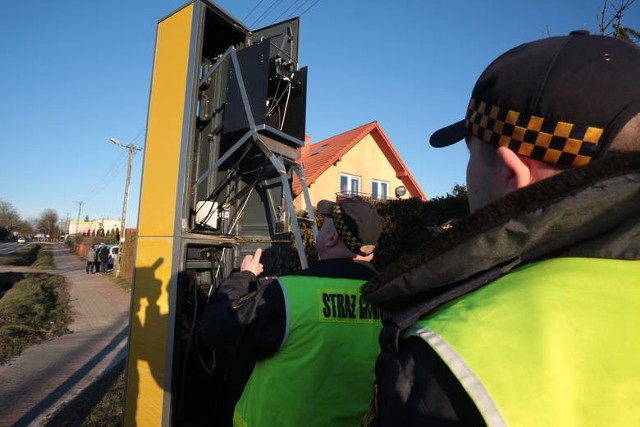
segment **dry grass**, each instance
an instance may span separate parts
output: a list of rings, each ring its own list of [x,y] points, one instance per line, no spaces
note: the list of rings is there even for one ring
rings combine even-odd
[[[0,264],[4,265],[21,266],[29,266],[33,264],[36,260],[42,246],[38,244],[28,244],[15,251],[8,254],[0,255]]]
[[[17,355],[27,347],[41,341],[64,335],[69,332],[67,327],[71,319],[70,299],[65,279],[61,276],[42,274],[5,273],[0,275],[0,364],[4,363]],[[51,251],[41,245],[29,244],[10,254],[0,257],[0,263],[19,266],[32,266],[40,268],[53,268],[53,263]]]
[[[69,333],[67,326],[71,320],[70,305],[70,299],[65,280],[62,276],[57,276],[45,274],[25,274],[22,279],[13,284],[4,294],[0,301],[0,363],[4,363],[16,356],[27,347],[36,343]]]

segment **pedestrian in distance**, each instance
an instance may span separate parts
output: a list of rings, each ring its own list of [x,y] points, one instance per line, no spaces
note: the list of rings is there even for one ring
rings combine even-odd
[[[96,252],[92,245],[90,246],[87,252],[86,257],[86,273],[89,274],[93,274],[94,272],[96,256]]]
[[[109,257],[109,247],[106,245],[102,245],[100,250],[101,268],[101,272],[105,273],[108,271]]]
[[[98,273],[102,271],[101,269],[102,265],[102,255],[101,251],[102,247],[102,243],[96,247],[95,270]]]
[[[430,138],[431,146],[444,147],[465,139],[470,155],[466,175],[471,214],[459,220],[453,230],[444,232],[408,258],[392,264],[363,287],[363,293],[371,302],[394,312],[384,322],[376,368],[377,378],[372,403],[363,424],[379,426],[445,425],[547,426],[552,425],[640,425],[640,306],[640,48],[629,42],[579,31],[566,36],[547,38],[523,44],[502,54],[487,67],[475,84],[464,120],[437,131]]]
[[[232,273],[221,285],[219,291],[205,310],[200,341],[216,350],[216,360],[234,358],[233,373],[225,395],[228,400],[217,418],[221,425],[238,425],[301,426],[351,426],[359,424],[369,402],[369,390],[374,379],[373,367],[382,312],[360,297],[360,286],[377,273],[370,263],[382,229],[382,222],[374,206],[357,196],[337,202],[319,201],[317,208],[326,218],[319,231],[315,243],[320,260],[309,268],[277,278],[256,278],[263,270],[261,248],[243,258],[239,272]]]

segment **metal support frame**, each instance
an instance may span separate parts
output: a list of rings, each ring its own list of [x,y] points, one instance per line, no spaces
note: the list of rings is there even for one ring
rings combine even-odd
[[[269,160],[279,173],[283,188],[300,263],[302,268],[308,268],[308,261],[304,250],[304,246],[292,196],[292,189],[287,178],[286,164],[290,165],[302,183],[302,190],[306,208],[310,216],[314,238],[317,236],[317,227],[315,217],[302,166],[297,162],[299,151],[287,145],[272,139],[263,133],[267,133],[289,141],[298,146],[304,146],[303,142],[279,130],[263,124],[256,126],[253,116],[237,55],[235,47],[230,47],[216,62],[201,80],[201,85],[227,57],[230,57],[232,67],[235,72],[245,113],[249,124],[249,129],[212,165],[202,174],[198,177],[193,186],[197,186],[209,177],[214,172],[233,154],[248,141],[257,145]]]

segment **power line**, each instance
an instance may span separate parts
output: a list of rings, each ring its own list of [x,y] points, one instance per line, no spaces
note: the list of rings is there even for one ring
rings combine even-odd
[[[283,12],[274,19],[274,23],[279,21],[281,17],[285,16],[288,11],[294,6],[298,3],[300,2],[300,0],[296,0],[288,6]],[[304,0],[302,4],[302,5],[306,4],[309,0]],[[297,8],[293,11],[297,10]]]
[[[320,0],[316,0],[312,5],[303,12],[300,14],[300,18],[302,16],[317,4]]]
[[[281,2],[281,0],[274,0],[270,6],[252,23],[250,27],[253,27],[257,25],[262,19],[268,15],[277,4]]]
[[[135,142],[138,138],[140,136],[141,136],[145,129],[144,127],[143,127],[134,138],[131,139],[131,143]]]
[[[119,155],[114,158],[107,168],[103,169],[103,173],[99,174],[100,171],[96,170],[96,175],[91,174],[91,179],[87,180],[86,185],[83,190],[83,198],[85,199],[85,203],[96,200],[96,198],[101,196],[107,190],[111,188],[110,183],[125,170],[126,166],[122,159],[126,156],[125,152],[120,152]],[[138,140],[145,130],[144,126],[131,140],[131,144]],[[105,213],[100,214],[96,214],[97,218]]]
[[[264,0],[260,0],[251,10],[242,20],[243,22],[247,20],[247,19],[257,8]]]
[[[296,16],[297,12],[305,7],[311,0],[293,0],[288,6],[284,5],[280,13],[271,21],[269,25],[280,21],[283,16],[285,21]],[[268,16],[277,13],[278,6],[281,4],[282,0],[273,0],[248,26],[251,30],[252,29],[261,23],[265,21]],[[243,23],[258,10],[265,0],[259,0],[256,4],[243,19]],[[310,11],[321,0],[315,0],[312,4],[305,9],[297,16],[299,17]]]
[[[123,170],[124,167],[123,158],[127,155],[123,152],[121,152],[104,171],[101,175],[92,176],[93,179],[87,182],[88,185],[83,192],[88,193],[85,198],[92,199],[101,194],[106,189],[110,187],[104,183],[109,183],[111,179],[118,175],[119,172]]]

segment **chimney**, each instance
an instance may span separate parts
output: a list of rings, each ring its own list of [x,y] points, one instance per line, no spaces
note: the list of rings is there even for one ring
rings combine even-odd
[[[300,157],[304,157],[306,155],[310,152],[311,140],[311,136],[305,134],[304,145],[305,146],[301,147]]]

